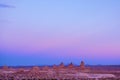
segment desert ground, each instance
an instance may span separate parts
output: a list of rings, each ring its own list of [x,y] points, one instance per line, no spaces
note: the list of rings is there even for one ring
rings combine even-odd
[[[114,66],[116,65],[108,66],[101,66],[99,65],[95,66],[85,65],[85,64],[82,60],[79,66],[75,66],[73,63],[71,63],[68,65],[67,66],[62,63],[60,65],[46,66],[34,66],[30,67],[24,66],[18,67],[2,66],[0,69],[0,80],[120,80],[120,66]]]

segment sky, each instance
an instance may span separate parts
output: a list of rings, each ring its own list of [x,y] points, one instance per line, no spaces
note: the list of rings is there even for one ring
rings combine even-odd
[[[120,0],[0,0],[0,65],[9,65],[13,66],[24,65],[47,65],[60,64],[58,63],[63,62],[66,64],[70,64],[68,63],[72,62],[77,65],[79,65],[82,59],[86,64],[97,65],[99,64],[104,65],[120,65],[120,4]]]

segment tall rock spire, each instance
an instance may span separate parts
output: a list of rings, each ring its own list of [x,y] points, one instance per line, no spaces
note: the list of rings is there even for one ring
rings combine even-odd
[[[84,70],[85,69],[85,65],[84,61],[81,61],[80,65],[80,69]]]
[[[62,61],[59,66],[60,68],[64,68],[64,63]]]
[[[74,66],[72,62],[68,65],[69,68],[73,68]]]

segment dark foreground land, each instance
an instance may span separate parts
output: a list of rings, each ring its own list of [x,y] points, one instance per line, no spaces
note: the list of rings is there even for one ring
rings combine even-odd
[[[1,68],[0,69],[0,80],[120,80],[120,66],[85,66],[83,62],[79,65],[81,66],[74,66],[72,63],[67,66],[63,66],[65,65],[62,63],[58,66],[54,65],[50,67],[51,66],[42,66],[36,67],[38,66],[28,67],[9,67],[5,66]]]

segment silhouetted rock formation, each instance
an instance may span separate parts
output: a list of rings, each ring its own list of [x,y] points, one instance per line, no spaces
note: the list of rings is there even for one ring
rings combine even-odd
[[[38,73],[40,69],[39,67],[36,66],[32,67],[33,68],[29,71],[33,73]]]
[[[44,66],[45,67],[41,66],[42,67],[35,66],[31,68],[15,68],[11,69],[7,67],[9,66],[5,66],[1,69],[0,70],[0,80],[66,80],[64,79],[69,80],[119,80],[120,78],[120,74],[119,69],[117,72],[115,71],[112,72],[110,71],[107,72],[103,70],[101,71],[100,69],[94,70],[90,69],[87,65],[85,68],[85,64],[82,60],[79,67],[74,65],[73,65],[72,61],[67,67],[65,67],[63,61],[59,66],[53,65],[52,67]]]
[[[23,73],[25,71],[23,70],[25,69],[21,68],[17,70],[17,73]]]
[[[3,66],[3,70],[9,70],[8,66],[4,65],[6,66]]]
[[[74,66],[72,62],[68,65],[69,68],[73,68]]]
[[[61,62],[61,65],[60,63],[59,68],[64,68],[65,67],[63,62]]]
[[[81,61],[80,65],[80,69],[83,70],[85,69],[85,65],[84,61]]]
[[[45,66],[41,69],[46,70],[50,69],[49,68],[48,66]]]
[[[54,63],[53,68],[53,69],[57,69],[57,67]]]

